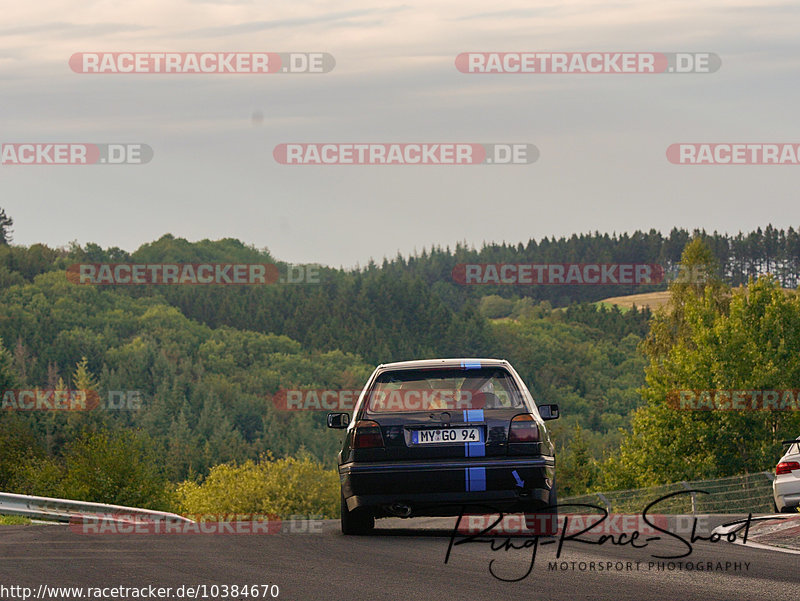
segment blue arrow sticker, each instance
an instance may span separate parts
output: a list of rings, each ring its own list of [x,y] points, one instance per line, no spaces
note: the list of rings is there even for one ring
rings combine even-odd
[[[518,487],[523,488],[524,488],[524,482],[521,478],[516,470],[513,470],[512,473],[516,481]]]

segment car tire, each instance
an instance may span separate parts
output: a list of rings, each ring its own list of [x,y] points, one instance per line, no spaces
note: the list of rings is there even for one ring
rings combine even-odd
[[[780,513],[797,513],[798,511],[798,507],[796,506],[784,506],[780,511]]]
[[[352,511],[348,510],[346,502],[342,493],[341,498],[341,519],[340,517],[341,530],[344,535],[361,535],[368,534],[374,527],[375,520],[373,515],[369,510],[361,508]]]
[[[526,528],[534,534],[543,535],[553,535],[557,534],[558,527],[557,488],[555,481],[550,493],[548,508],[525,511],[525,516]],[[539,516],[544,514],[548,516],[547,522],[544,526]]]

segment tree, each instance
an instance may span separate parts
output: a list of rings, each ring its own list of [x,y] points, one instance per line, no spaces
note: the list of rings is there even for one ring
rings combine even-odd
[[[585,493],[595,484],[597,477],[597,465],[591,453],[584,433],[580,425],[576,424],[573,431],[571,440],[564,451],[559,455],[558,478],[559,491],[562,497],[579,495]]]
[[[654,315],[650,334],[642,347],[651,362],[646,369],[646,385],[641,391],[648,404],[637,410],[632,420],[632,431],[625,435],[619,452],[606,461],[604,472],[607,485],[622,488],[653,485],[685,480],[719,477],[770,469],[780,455],[782,438],[796,437],[800,424],[800,415],[795,411],[680,410],[668,403],[669,395],[681,390],[779,390],[796,389],[800,371],[800,360],[795,352],[800,342],[800,296],[784,294],[774,277],[764,276],[733,292],[713,279],[702,285],[686,284],[673,288],[670,309]],[[684,264],[706,256],[701,246],[692,242],[684,253]]]
[[[14,358],[4,345],[1,337],[0,339],[0,395],[4,391],[12,388],[16,385],[17,381],[13,368]]]
[[[97,378],[88,370],[88,360],[84,355],[79,363],[76,364],[76,368],[72,376],[73,388],[78,391],[82,391],[86,396],[86,408],[90,410],[98,407],[100,402]]]
[[[183,479],[196,477],[196,467],[200,453],[197,437],[192,432],[185,413],[182,409],[177,418],[173,419],[168,433],[166,453],[166,464],[167,474],[171,481],[178,481]]]
[[[88,370],[88,359],[84,356],[82,356],[81,361],[76,364],[76,368],[72,376],[73,387],[78,390],[95,390],[97,386],[97,381],[94,375]]]
[[[5,210],[2,208],[0,208],[0,245],[9,245],[12,239],[10,233],[11,235],[12,230],[8,229],[14,224],[13,219],[7,216]]]
[[[710,249],[698,236],[686,245],[680,261],[681,271],[679,277],[669,285],[670,299],[669,308],[654,315],[650,325],[650,331],[643,344],[642,349],[649,357],[656,359],[665,355],[677,345],[686,343],[689,334],[686,318],[687,305],[696,306],[700,300],[708,297],[712,312],[724,311],[729,301],[730,289],[719,277],[719,265]]]
[[[497,295],[489,295],[482,298],[479,306],[481,314],[487,318],[492,319],[508,317],[512,312],[514,305],[512,300],[503,298]]]
[[[166,493],[167,482],[160,470],[158,458],[151,440],[147,436],[135,431],[126,430],[113,433],[105,431],[86,433],[68,446],[64,458],[66,469],[63,485],[64,493],[71,499],[157,509],[171,509],[171,502]]]

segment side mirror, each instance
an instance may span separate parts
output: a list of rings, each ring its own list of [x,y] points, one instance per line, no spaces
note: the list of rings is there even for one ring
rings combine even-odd
[[[557,404],[546,404],[544,405],[539,405],[538,410],[540,415],[543,420],[551,420],[559,418],[559,408]]]
[[[348,413],[328,413],[327,418],[327,424],[328,428],[338,429],[342,429],[347,428],[350,422],[350,417]]]

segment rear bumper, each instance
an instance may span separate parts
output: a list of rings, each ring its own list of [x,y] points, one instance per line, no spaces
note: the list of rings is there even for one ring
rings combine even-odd
[[[773,484],[773,494],[775,503],[779,511],[781,511],[786,508],[796,507],[800,506],[800,481],[780,481],[775,480]]]
[[[458,515],[462,506],[468,506],[473,512],[516,511],[547,506],[551,501],[551,491],[554,479],[555,463],[553,457],[531,458],[499,458],[452,460],[357,463],[342,464],[339,468],[342,490],[348,509],[369,508],[378,516],[395,515],[388,508],[397,504],[408,506],[412,515]]]

